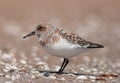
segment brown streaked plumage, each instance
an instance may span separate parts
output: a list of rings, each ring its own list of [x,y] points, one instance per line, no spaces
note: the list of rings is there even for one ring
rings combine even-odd
[[[53,55],[64,58],[63,64],[62,65],[60,69],[57,73],[62,73],[64,69],[69,62],[69,58],[70,58],[85,52],[93,48],[103,48],[103,46],[102,45],[90,42],[87,41],[77,35],[76,35],[73,33],[68,32],[60,28],[55,27],[49,24],[42,24],[38,25],[36,29],[34,31],[23,37],[24,38],[29,37],[27,36],[37,35],[39,40],[40,45],[49,53],[52,55]]]

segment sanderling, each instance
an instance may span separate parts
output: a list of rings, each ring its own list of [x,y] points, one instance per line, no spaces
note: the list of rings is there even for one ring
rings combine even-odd
[[[104,46],[99,44],[93,43],[85,40],[77,35],[76,35],[73,33],[69,32],[57,27],[55,27],[49,24],[44,24],[46,23],[42,24],[41,24],[37,26],[35,30],[23,37],[24,38],[34,35],[37,35],[38,37],[39,42],[41,46],[42,47],[50,54],[56,56],[64,58],[63,62],[61,66],[61,67],[57,73],[62,73],[65,68],[69,62],[69,60],[70,58],[85,52],[91,49],[96,48],[103,48]]]

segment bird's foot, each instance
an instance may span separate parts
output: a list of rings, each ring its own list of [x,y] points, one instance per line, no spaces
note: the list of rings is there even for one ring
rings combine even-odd
[[[57,75],[63,74],[63,71],[59,71],[55,73],[59,74]]]

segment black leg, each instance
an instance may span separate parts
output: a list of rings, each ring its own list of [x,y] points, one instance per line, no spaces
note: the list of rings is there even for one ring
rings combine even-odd
[[[66,62],[66,59],[64,58],[63,62],[60,69],[59,69],[58,73],[60,73],[61,72],[63,67]]]
[[[66,58],[66,62],[63,67],[62,70],[63,71],[69,62],[68,58],[67,60]]]
[[[65,68],[69,62],[69,60],[65,58],[64,59],[64,60],[60,69],[58,72],[58,73],[62,73]]]

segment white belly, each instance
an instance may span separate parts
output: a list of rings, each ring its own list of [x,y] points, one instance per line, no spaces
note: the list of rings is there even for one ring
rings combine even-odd
[[[69,43],[68,42],[68,41],[62,38],[60,38],[59,42],[49,47],[49,46],[44,47],[45,50],[52,55],[65,58],[71,58],[72,57],[80,54],[83,53],[89,49],[85,48],[81,48],[79,44],[78,46],[76,43],[76,45]]]
[[[49,47],[45,48],[46,51],[52,55],[64,58],[70,58],[83,53],[86,51],[88,51],[88,49],[80,48],[74,48],[66,49],[62,49],[48,48]]]

